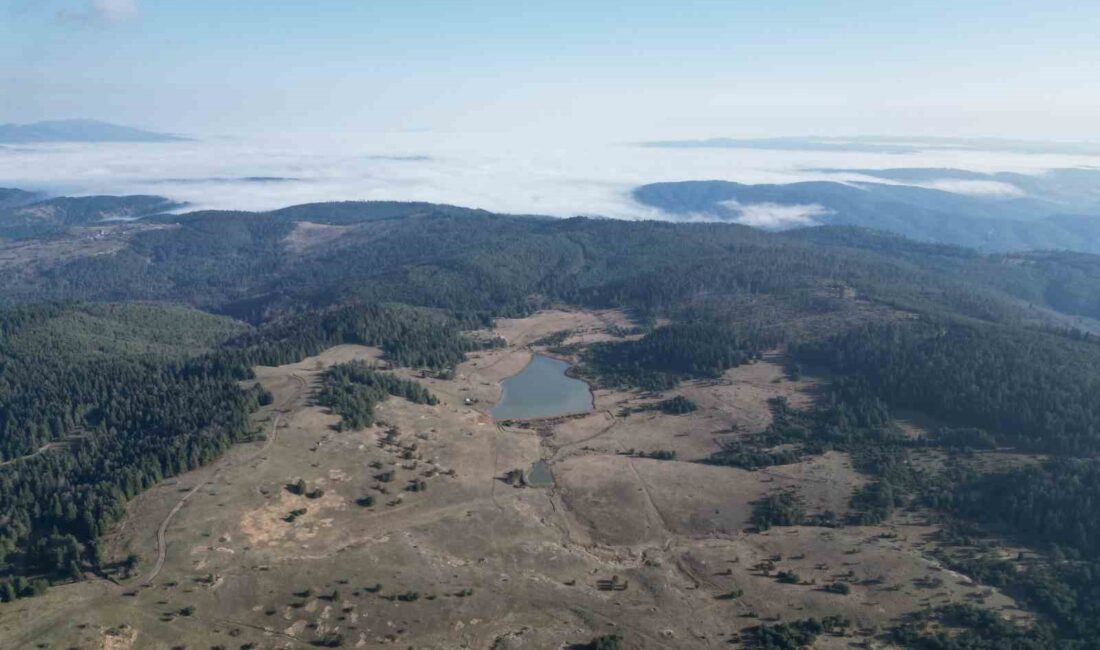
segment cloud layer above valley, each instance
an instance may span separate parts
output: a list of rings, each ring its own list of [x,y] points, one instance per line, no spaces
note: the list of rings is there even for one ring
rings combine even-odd
[[[831,212],[819,204],[796,204],[790,205],[767,202],[751,204],[742,204],[734,200],[720,203],[725,207],[731,210],[736,216],[731,220],[740,224],[768,230],[780,230],[818,225],[815,218],[826,215]]]
[[[1028,173],[1063,167],[1100,166],[1100,157],[949,150],[932,150],[901,154],[836,151],[809,151],[645,148],[623,143],[517,140],[480,135],[416,132],[368,135],[347,139],[260,140],[218,139],[162,144],[86,144],[0,147],[0,186],[37,190],[55,194],[156,194],[187,203],[194,208],[265,210],[306,202],[350,200],[394,200],[448,203],[502,212],[559,216],[596,215],[625,219],[666,218],[662,213],[631,200],[630,190],[647,183],[687,180],[726,180],[747,183],[787,183],[805,180],[884,181],[852,172],[831,172],[822,170],[914,167],[966,169],[981,172],[1012,171]],[[786,227],[811,223],[818,214],[813,206],[738,206],[739,221],[766,227]],[[1005,183],[945,179],[921,184],[960,194],[1017,197],[1019,189]]]

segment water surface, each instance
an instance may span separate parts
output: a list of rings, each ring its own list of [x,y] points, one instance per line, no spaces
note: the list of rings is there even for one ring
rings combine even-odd
[[[588,386],[585,382],[566,376],[566,371],[570,367],[568,363],[545,356],[535,355],[527,366],[518,374],[508,378],[502,383],[503,393],[500,402],[492,409],[491,414],[496,420],[543,418],[586,412],[592,409],[592,398]]]
[[[524,476],[525,483],[528,487],[539,488],[544,488],[553,487],[554,483],[553,475],[548,464],[541,460],[534,463]]]

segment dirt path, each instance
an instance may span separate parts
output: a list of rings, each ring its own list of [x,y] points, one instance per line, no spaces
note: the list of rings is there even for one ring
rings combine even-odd
[[[51,450],[66,448],[74,442],[86,437],[86,434],[72,436],[63,440],[58,440],[45,443],[35,451],[31,453],[4,461],[0,463],[0,467],[4,467],[12,464],[31,459]]]
[[[609,418],[609,423],[597,432],[591,435],[581,439],[564,443],[559,445],[555,445],[549,442],[544,442],[543,445],[552,451],[552,455],[546,460],[553,462],[564,460],[563,454],[567,454],[569,450],[579,447],[596,439],[608,433],[618,425],[621,421],[608,409],[603,409],[601,412]]]
[[[52,449],[59,448],[66,445],[66,443],[57,441],[44,444],[38,450],[26,455],[10,459],[6,461],[0,462],[0,467],[8,466],[9,465],[36,457]]]
[[[201,481],[180,498],[162,521],[157,530],[157,561],[148,575],[142,582],[143,586],[150,587],[165,565],[167,555],[166,538],[167,529],[173,519],[192,496],[218,478],[222,472],[237,466],[250,463],[264,456],[276,441],[278,433],[278,428],[283,414],[290,405],[298,401],[303,397],[308,386],[304,378],[296,374],[291,376],[297,387],[295,395],[287,404],[276,409],[274,418],[272,419],[270,432],[263,446],[253,454],[236,462],[229,463],[220,467],[206,479]]]
[[[647,504],[654,515],[664,534],[666,544],[670,542],[674,536],[673,529],[653,498],[648,484],[637,470],[635,466],[633,457],[627,457],[627,464],[641,488]],[[646,520],[650,519],[648,512]]]

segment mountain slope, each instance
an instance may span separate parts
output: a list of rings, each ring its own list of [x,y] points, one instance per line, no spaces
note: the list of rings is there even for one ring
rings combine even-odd
[[[965,278],[968,283],[988,287],[1031,304],[1069,315],[1100,320],[1100,256],[1090,254],[1061,251],[1030,251],[985,255],[971,249],[953,245],[922,243],[884,232],[849,226],[824,226],[788,231],[781,236],[792,241],[872,252],[896,260],[905,261],[921,268],[934,269],[946,276]]]
[[[129,221],[178,208],[182,205],[158,196],[140,195],[119,196],[58,197],[5,208],[0,204],[0,238],[17,239],[28,239],[56,235],[64,232],[67,228],[94,225],[105,222]]]
[[[51,260],[45,249],[34,258],[34,264],[17,267],[0,286],[0,304],[49,300],[149,300],[181,302],[259,322],[279,313],[345,300],[398,301],[450,309],[520,314],[555,302],[626,307],[657,313],[682,303],[683,294],[712,297],[779,296],[787,303],[841,284],[852,287],[864,296],[911,308],[958,311],[983,319],[1036,319],[1020,300],[1078,315],[1097,316],[1091,301],[1098,278],[1075,271],[1074,297],[1051,293],[1062,268],[1051,261],[1025,266],[957,247],[934,247],[877,233],[852,230],[812,230],[775,234],[735,224],[679,224],[663,222],[630,222],[580,218],[563,220],[502,215],[450,206],[378,202],[301,205],[266,213],[200,212],[144,218],[103,246],[68,247],[67,256]],[[69,232],[59,216],[54,226],[29,235],[25,242],[50,242],[54,248],[89,236],[78,228]],[[79,225],[100,211],[65,213]]]
[[[13,188],[0,188],[0,209],[16,207],[34,202],[41,196],[35,193]]]
[[[1084,332],[1035,328],[1049,323],[1012,293],[1029,276],[1053,286],[1072,278],[1086,299],[1100,286],[1100,257],[1054,253],[995,255],[858,228],[829,226],[775,234],[736,224],[532,218],[416,203],[325,203],[274,211],[159,214],[133,223],[82,227],[112,205],[103,197],[89,204],[58,202],[57,230],[0,246],[34,248],[37,258],[0,276],[0,301],[29,303],[0,312],[0,600],[38,600],[5,605],[4,647],[32,638],[51,647],[101,647],[92,620],[117,631],[124,618],[146,644],[261,646],[282,610],[292,643],[336,648],[346,641],[328,627],[330,602],[355,625],[356,607],[387,608],[418,622],[401,643],[421,647],[454,639],[453,605],[461,597],[463,616],[529,608],[567,619],[581,604],[630,633],[661,615],[646,638],[666,638],[668,647],[698,648],[702,623],[716,648],[744,638],[787,638],[786,632],[730,631],[745,584],[768,618],[786,616],[795,597],[802,616],[828,616],[840,628],[837,606],[886,631],[910,611],[934,615],[922,593],[898,588],[887,611],[863,606],[896,584],[921,584],[929,574],[928,529],[949,514],[947,496],[966,492],[964,469],[988,464],[954,448],[961,442],[1009,445],[1038,454],[1094,455],[1100,447],[1100,346]],[[515,435],[529,424],[487,426],[500,381],[545,347],[576,362],[577,372],[605,388],[593,414],[539,424],[539,436]],[[323,400],[339,415],[369,413],[378,399],[397,392],[413,399],[386,403],[384,426],[338,431],[316,409]],[[500,480],[538,462],[551,466],[561,505]],[[584,449],[558,454],[542,441],[577,441],[575,426],[607,434],[607,413],[628,427],[629,445],[586,438]],[[126,502],[162,481],[216,460],[235,443],[253,443],[215,469],[165,485],[143,506]],[[915,408],[960,429],[902,431],[889,409]],[[110,246],[42,263],[67,241],[103,237],[112,229],[130,229]],[[256,328],[174,306],[100,303],[117,299],[188,303],[264,321]],[[958,602],[993,582],[965,566],[944,588]],[[1056,642],[1013,646],[1048,650],[1100,634],[1059,619]],[[624,568],[621,559],[645,539],[674,543],[655,560]],[[556,647],[592,627],[580,620],[523,646]],[[822,586],[823,570],[858,551],[860,566]],[[682,615],[668,604],[682,601],[707,616],[674,635]],[[580,542],[544,522],[563,514],[587,532]],[[384,372],[347,372],[348,357],[377,363],[379,350],[389,366]],[[90,570],[122,584],[90,583],[102,596],[78,597]],[[1063,620],[1096,621],[1092,607],[1072,603]],[[936,539],[936,559],[951,568],[952,539]],[[494,627],[470,647],[495,647],[507,630]],[[793,526],[804,534],[756,537],[769,527]],[[1017,546],[997,543],[988,548],[1023,561]],[[783,493],[771,473],[745,471],[781,464]],[[769,557],[781,571],[729,557]],[[335,398],[310,401],[309,386],[319,384]],[[622,597],[639,616],[622,626]],[[1077,529],[1054,527],[1051,539],[1061,542]],[[958,647],[1003,647],[963,637]],[[1004,600],[979,600],[991,617]],[[591,554],[588,539],[619,553]],[[49,631],[39,632],[38,612],[49,612]],[[511,321],[542,307],[566,307]],[[495,552],[484,562],[487,529]],[[94,303],[40,304],[76,298]]]

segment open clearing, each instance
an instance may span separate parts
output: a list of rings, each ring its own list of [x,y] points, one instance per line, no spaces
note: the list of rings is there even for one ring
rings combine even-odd
[[[659,397],[687,395],[701,408],[683,417],[623,408],[659,398],[620,391],[596,390],[596,409],[586,416],[500,427],[486,414],[500,396],[500,381],[524,368],[535,340],[568,329],[574,341],[609,340],[628,323],[621,314],[555,311],[497,323],[508,347],[473,353],[449,381],[397,371],[424,384],[441,399],[434,407],[391,398],[377,408],[378,425],[358,432],[336,432],[336,417],[310,403],[309,394],[321,369],[353,358],[382,363],[378,349],[344,345],[290,366],[257,369],[258,379],[276,398],[256,415],[256,426],[269,434],[267,441],[240,445],[215,464],[165,482],[131,503],[128,516],[107,542],[112,557],[136,552],[143,559],[134,578],[120,585],[100,579],[55,588],[41,598],[17,601],[0,608],[0,648],[306,648],[340,638],[345,648],[563,648],[615,630],[623,632],[630,648],[725,648],[740,629],[766,621],[843,614],[855,623],[848,638],[823,637],[818,646],[844,648],[922,606],[974,597],[976,586],[930,559],[932,527],[903,515],[883,526],[836,529],[801,527],[748,531],[753,502],[779,488],[797,489],[811,512],[843,512],[861,479],[839,452],[758,473],[697,463],[726,439],[762,430],[770,422],[767,399],[783,395],[795,406],[812,403],[818,389],[813,379],[785,380],[778,356],[729,371],[719,382],[688,383]],[[557,484],[551,489],[516,488],[501,480],[509,471],[526,468],[546,460]],[[985,605],[1014,613],[1013,602],[998,593],[979,594]],[[628,456],[627,451],[675,450],[676,460],[662,461]],[[849,595],[830,594],[821,587],[840,578],[853,584]],[[803,584],[780,584],[773,575],[778,568],[797,571]],[[285,489],[299,479],[320,492],[312,498]],[[403,489],[413,479],[427,483],[423,492]],[[163,567],[156,566],[163,523]]]

